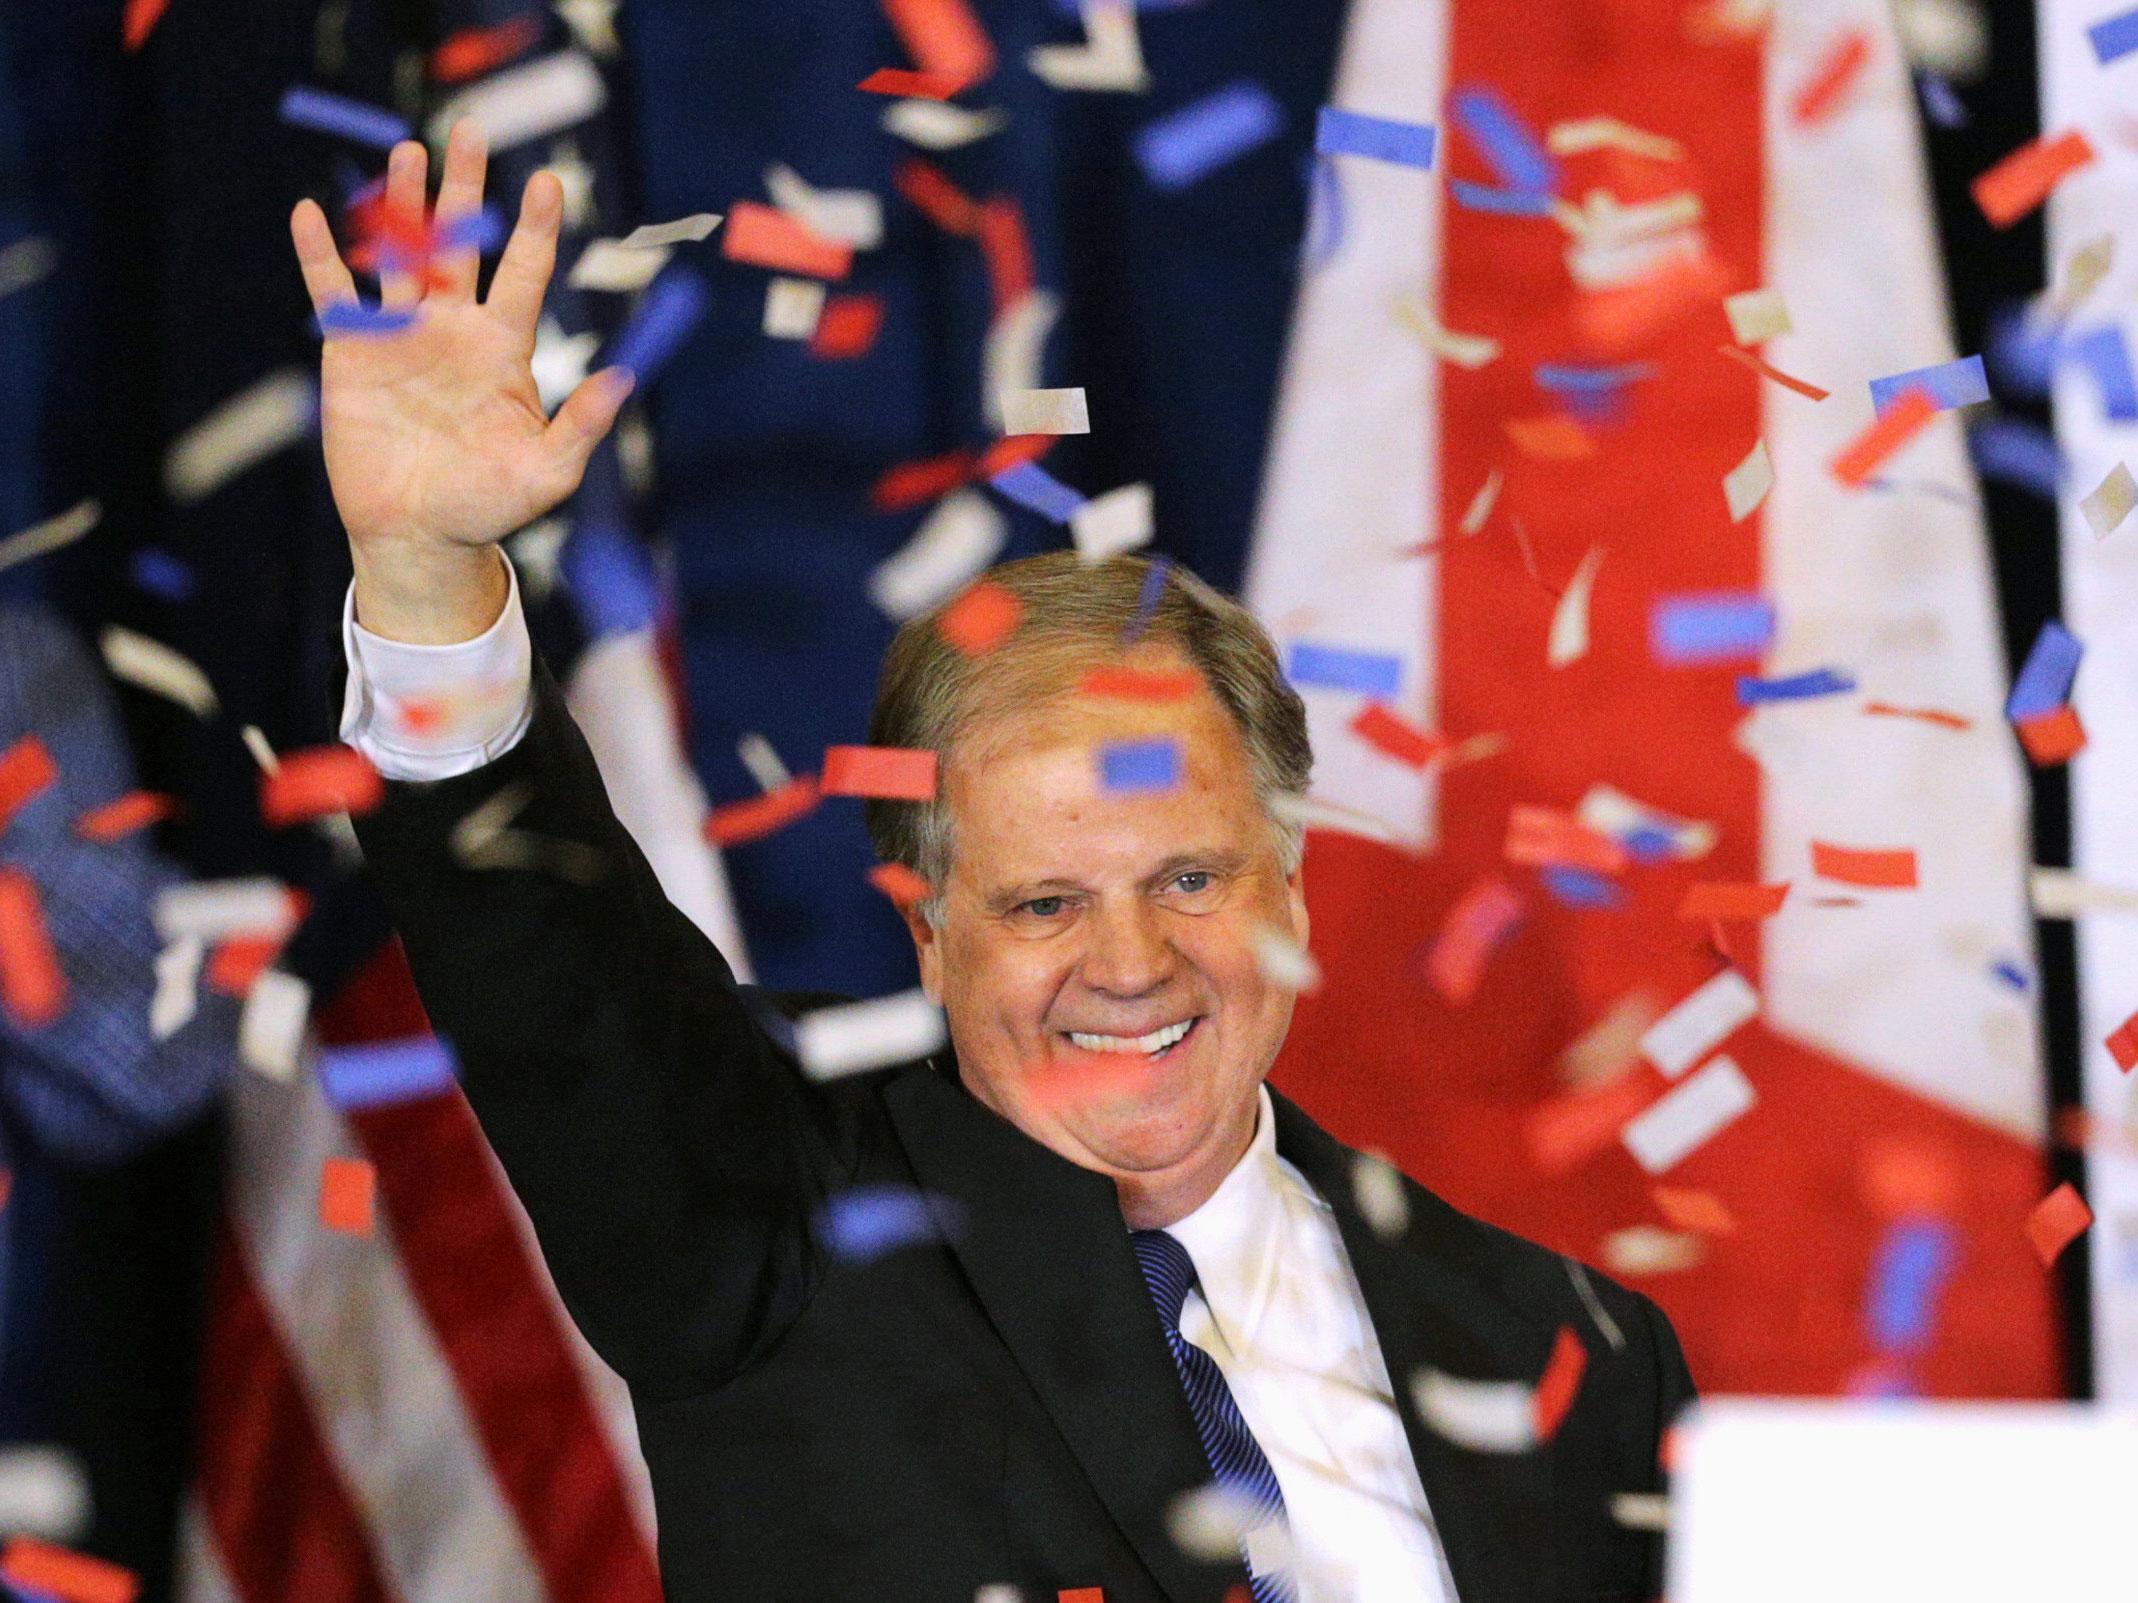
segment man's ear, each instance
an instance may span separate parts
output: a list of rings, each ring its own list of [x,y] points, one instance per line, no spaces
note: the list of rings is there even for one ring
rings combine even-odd
[[[1304,888],[1304,857],[1287,877],[1286,882],[1290,911],[1294,927],[1295,941],[1302,950],[1310,948],[1310,922]]]
[[[940,933],[923,913],[921,901],[905,904],[901,910],[915,947],[922,988],[928,999],[938,1005],[942,1004],[941,970],[942,958]]]

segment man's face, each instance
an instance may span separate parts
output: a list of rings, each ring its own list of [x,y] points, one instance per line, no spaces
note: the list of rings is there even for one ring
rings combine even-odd
[[[1262,975],[1255,935],[1270,929],[1304,946],[1308,925],[1298,871],[1285,875],[1267,814],[1254,795],[1244,742],[1220,702],[1201,683],[1191,698],[1154,704],[1073,694],[972,730],[944,767],[944,795],[952,820],[953,856],[939,930],[912,919],[925,988],[945,1007],[964,1082],[983,1102],[1056,1152],[1117,1179],[1126,1209],[1168,1223],[1200,1202],[1243,1152],[1254,1129],[1256,1091],[1287,1033],[1293,995]],[[1129,741],[1172,740],[1179,750],[1180,782],[1167,790],[1110,792],[1101,783],[1100,748]],[[1130,659],[1135,666],[1176,670],[1187,664],[1169,649],[1147,646]],[[1122,1077],[1120,1055],[1133,1053],[1141,1068]],[[1085,1084],[1126,1087],[1087,1095]]]

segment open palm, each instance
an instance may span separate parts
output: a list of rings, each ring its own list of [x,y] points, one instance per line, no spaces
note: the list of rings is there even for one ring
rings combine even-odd
[[[582,381],[552,421],[543,411],[530,367],[543,297],[554,267],[563,196],[556,176],[543,171],[531,178],[486,300],[476,300],[478,257],[473,247],[440,252],[425,274],[390,270],[381,273],[381,306],[413,315],[413,322],[392,332],[332,333],[323,344],[321,400],[324,453],[333,494],[352,544],[360,551],[393,545],[474,547],[496,541],[547,512],[577,487],[592,449],[609,429],[632,384],[627,370],[610,369]],[[321,313],[357,303],[356,287],[319,206],[306,200],[292,213],[292,235],[313,306]],[[441,231],[480,212],[487,151],[477,130],[463,123],[449,139],[435,217]],[[419,143],[397,145],[389,159],[385,206],[399,216],[422,216],[427,155]]]

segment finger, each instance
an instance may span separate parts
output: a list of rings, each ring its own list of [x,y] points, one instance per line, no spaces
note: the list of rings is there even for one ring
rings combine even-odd
[[[324,314],[333,305],[356,302],[358,297],[353,277],[342,260],[323,210],[311,199],[302,200],[293,211],[290,224],[293,241],[306,288],[315,312]]]
[[[467,228],[481,213],[487,152],[486,140],[478,124],[468,118],[456,122],[449,136],[435,218],[439,238],[444,238],[457,227]],[[461,304],[473,301],[479,269],[480,252],[471,238],[466,244],[441,249],[433,262],[430,278],[430,298]]]
[[[519,217],[494,275],[487,306],[532,345],[544,297],[554,267],[563,203],[562,185],[553,173],[540,170],[529,179],[523,194]]]
[[[544,431],[543,444],[550,457],[549,468],[553,482],[562,485],[558,499],[576,489],[592,451],[613,426],[617,416],[635,386],[635,377],[627,367],[608,367],[579,383]]]
[[[416,264],[406,261],[413,239],[420,237],[425,210],[428,157],[424,146],[414,141],[402,141],[390,152],[383,207],[380,283],[382,306],[395,309],[412,306],[422,298],[421,272],[407,270]],[[402,258],[400,267],[388,267],[388,258],[398,256]]]

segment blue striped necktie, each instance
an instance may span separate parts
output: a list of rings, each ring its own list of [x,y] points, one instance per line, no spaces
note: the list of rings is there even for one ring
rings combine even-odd
[[[1179,1323],[1188,1290],[1199,1282],[1191,1256],[1178,1240],[1162,1230],[1131,1231],[1131,1241],[1158,1313],[1206,1455],[1220,1487],[1253,1500],[1267,1520],[1284,1521],[1286,1512],[1281,1490],[1270,1463],[1250,1431],[1214,1358],[1183,1336]],[[1255,1603],[1295,1603],[1296,1594],[1288,1578],[1279,1573],[1255,1574],[1250,1566],[1250,1587]]]

